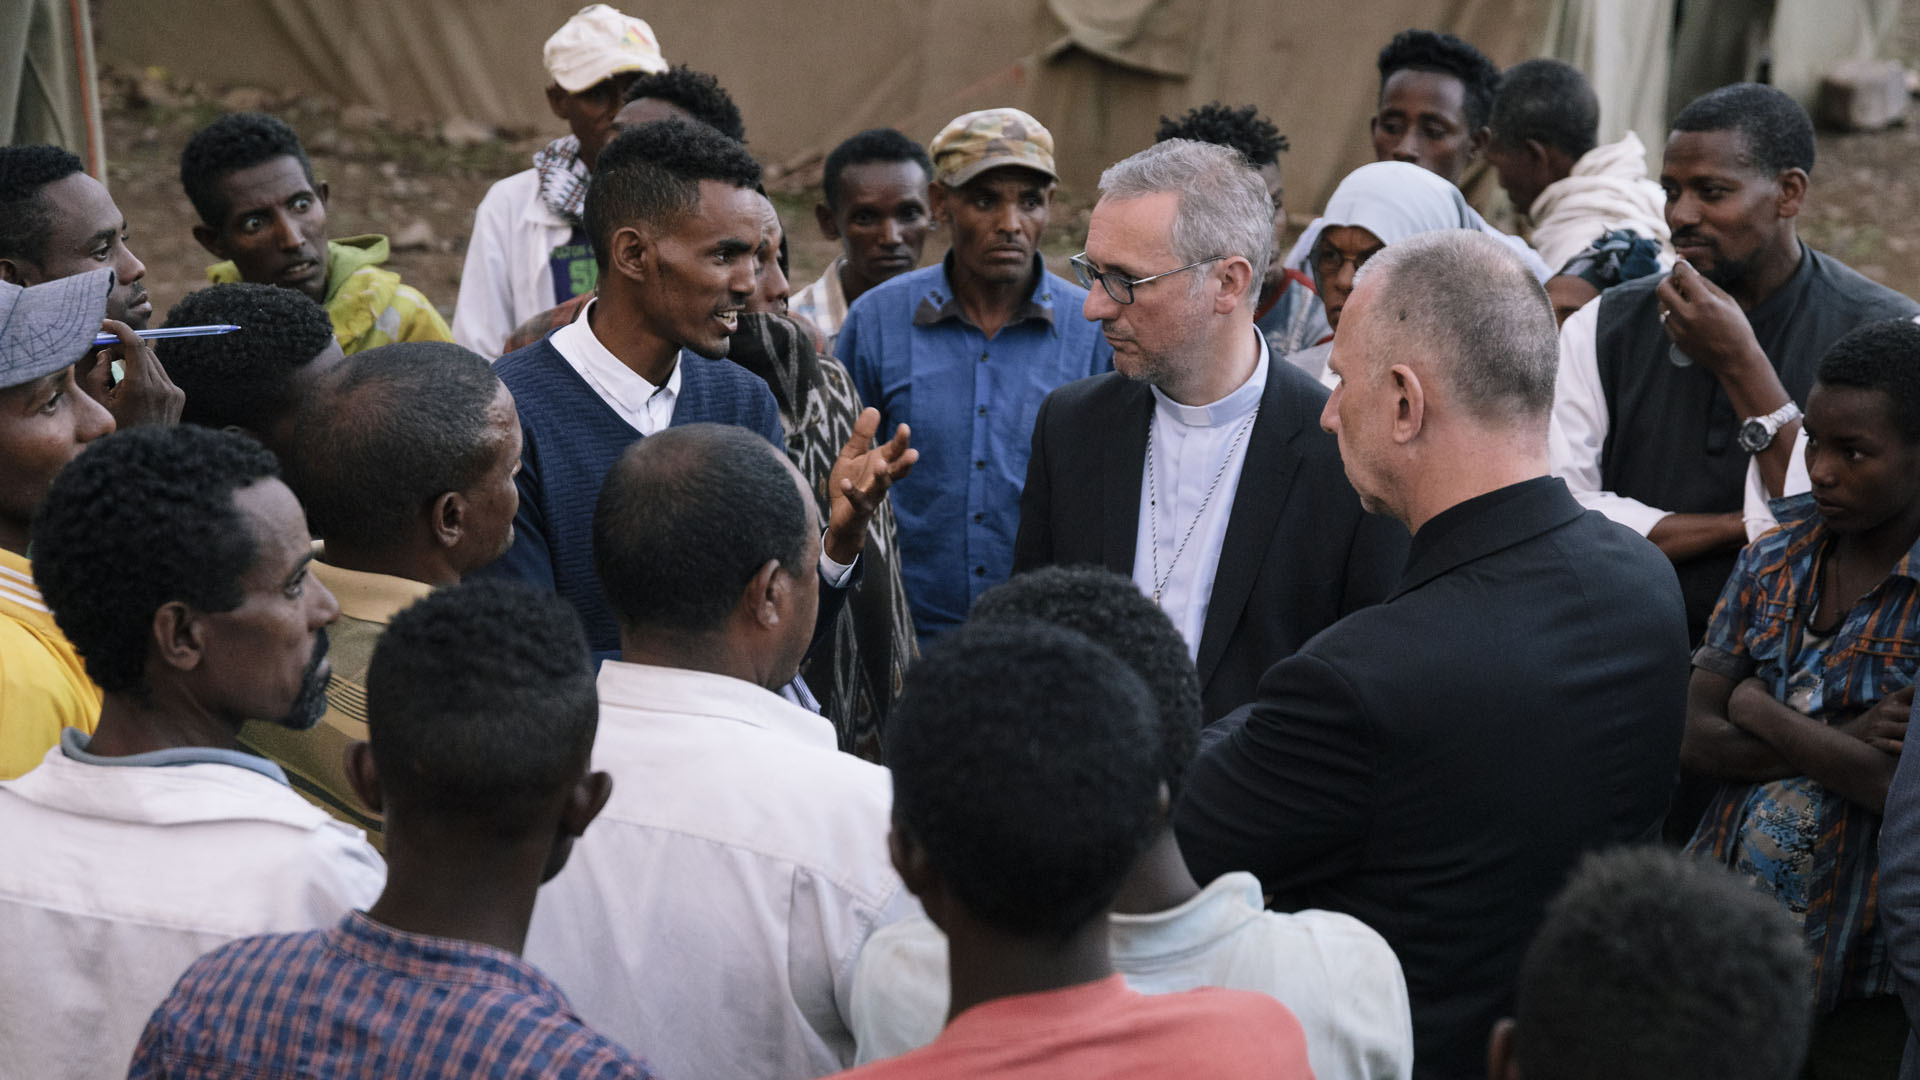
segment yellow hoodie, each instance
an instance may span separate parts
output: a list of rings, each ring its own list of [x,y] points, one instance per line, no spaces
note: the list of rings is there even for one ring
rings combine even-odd
[[[382,267],[390,252],[386,236],[370,234],[329,241],[327,292],[324,304],[343,352],[349,355],[366,349],[402,341],[452,341],[452,334],[447,324],[423,294],[402,282],[398,274]],[[206,274],[212,283],[230,283],[242,280],[235,264],[229,260],[210,267]]]

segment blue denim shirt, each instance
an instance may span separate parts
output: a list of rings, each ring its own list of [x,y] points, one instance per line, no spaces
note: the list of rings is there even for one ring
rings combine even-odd
[[[853,303],[834,348],[850,372],[863,403],[881,411],[883,438],[904,422],[922,456],[911,474],[891,489],[902,554],[902,574],[921,645],[961,622],[977,594],[1009,577],[1036,413],[1047,394],[1066,383],[1111,370],[1113,353],[1096,324],[1082,316],[1085,291],[1046,270],[1036,257],[1037,281],[1027,301],[990,340],[965,314],[953,295],[946,263],[903,274],[869,290]]]

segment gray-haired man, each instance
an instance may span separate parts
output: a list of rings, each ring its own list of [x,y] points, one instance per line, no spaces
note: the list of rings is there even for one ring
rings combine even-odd
[[[1174,138],[1108,168],[1089,227],[1087,251],[1072,263],[1090,291],[1083,307],[1113,347],[1116,372],[1071,383],[1048,396],[1037,416],[1014,559],[1015,572],[1051,563],[1095,563],[1129,576],[1165,609],[1185,637],[1198,669],[1208,721],[1252,699],[1261,673],[1342,615],[1382,599],[1401,568],[1408,536],[1398,523],[1366,514],[1343,474],[1336,444],[1317,424],[1328,391],[1290,365],[1274,363],[1254,323],[1254,303],[1272,252],[1272,203],[1262,176],[1226,147]]]
[[[1342,620],[1265,674],[1255,701],[1194,764],[1174,820],[1180,846],[1197,881],[1230,869],[1255,872],[1275,908],[1342,910],[1381,932],[1402,961],[1412,1006],[1416,1080],[1482,1077],[1490,1029],[1510,1006],[1514,975],[1544,906],[1583,852],[1650,835],[1664,812],[1677,765],[1688,672],[1684,609],[1674,571],[1652,544],[1580,505],[1548,468],[1547,434],[1559,348],[1550,303],[1529,269],[1497,240],[1471,230],[1444,230],[1395,243],[1367,262],[1342,316],[1329,363],[1340,379],[1321,420],[1336,436],[1348,476],[1368,506],[1402,521],[1414,534],[1404,576],[1387,601]]]

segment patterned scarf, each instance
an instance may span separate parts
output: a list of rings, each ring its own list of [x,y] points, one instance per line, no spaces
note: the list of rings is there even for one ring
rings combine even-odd
[[[538,175],[542,201],[555,213],[574,225],[580,225],[588,181],[588,171],[579,158],[579,144],[576,136],[568,135],[555,140],[533,155],[533,162]]]

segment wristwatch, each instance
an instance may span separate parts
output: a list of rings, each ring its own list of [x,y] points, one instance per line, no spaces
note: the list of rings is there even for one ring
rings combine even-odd
[[[1741,448],[1750,453],[1758,453],[1767,449],[1773,442],[1776,435],[1782,427],[1802,418],[1803,412],[1792,400],[1767,415],[1745,419],[1737,432],[1737,441]]]

